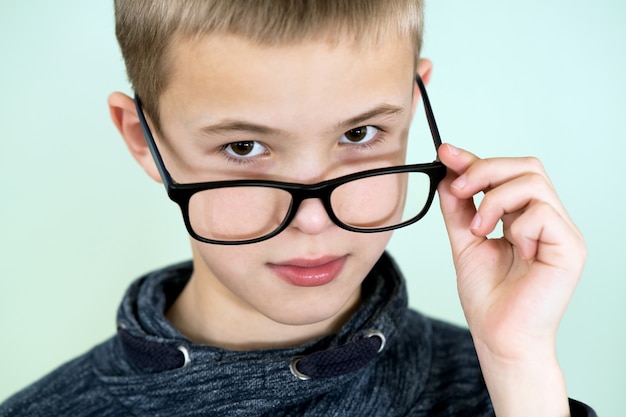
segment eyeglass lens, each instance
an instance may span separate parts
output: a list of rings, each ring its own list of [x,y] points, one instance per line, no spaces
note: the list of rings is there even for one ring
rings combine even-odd
[[[291,193],[280,188],[253,186],[239,186],[237,187],[217,188],[196,192],[189,201],[189,217],[192,229],[198,235],[207,239],[225,241],[236,241],[254,239],[270,234],[280,227],[288,215],[293,203]],[[350,181],[336,188],[332,193],[330,199],[333,213],[345,225],[364,230],[391,227],[402,223],[418,216],[427,204],[430,190],[430,178],[425,172],[407,172],[373,176]]]

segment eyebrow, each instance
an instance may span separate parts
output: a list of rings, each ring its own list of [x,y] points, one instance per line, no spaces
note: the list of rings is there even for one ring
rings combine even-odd
[[[402,113],[405,111],[404,107],[388,104],[382,104],[361,114],[341,122],[337,124],[338,130],[343,129],[349,129],[360,126],[371,119],[383,117],[392,117]]]
[[[238,120],[225,119],[215,124],[204,127],[200,131],[208,135],[224,134],[235,132],[244,132],[265,135],[276,135],[285,134],[282,130],[259,124]]]
[[[230,119],[225,119],[214,124],[201,128],[201,132],[207,135],[215,135],[232,133],[237,132],[251,133],[259,135],[274,136],[292,136],[283,130],[268,126],[242,120]],[[336,130],[346,130],[360,126],[371,119],[383,117],[392,117],[405,111],[404,107],[388,104],[382,104],[374,108],[363,113],[340,122],[336,126]]]

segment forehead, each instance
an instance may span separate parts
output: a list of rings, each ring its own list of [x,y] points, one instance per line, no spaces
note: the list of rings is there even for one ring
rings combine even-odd
[[[287,45],[260,45],[243,38],[231,35],[209,35],[194,39],[179,39],[173,42],[169,52],[168,85],[160,100],[163,116],[182,106],[193,113],[194,108],[222,113],[235,111],[241,113],[270,110],[278,113],[305,106],[314,111],[322,109],[328,112],[339,111],[341,106],[370,105],[373,99],[382,102],[405,100],[410,93],[415,70],[413,45],[408,39],[392,38],[373,43],[339,40],[335,42],[320,40],[305,41]]]

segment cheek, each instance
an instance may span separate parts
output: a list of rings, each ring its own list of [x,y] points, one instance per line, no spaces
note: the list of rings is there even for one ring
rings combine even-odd
[[[350,273],[359,278],[363,280],[383,253],[388,244],[393,232],[373,233],[359,233],[347,232],[349,241],[352,263]]]
[[[262,251],[254,248],[255,245],[228,246],[218,245],[211,245],[198,242],[192,239],[192,247],[194,258],[194,263],[195,273],[203,277],[205,281],[212,282],[212,286],[218,283],[232,291],[239,292],[241,288],[248,288],[255,285],[256,280],[254,278],[259,273],[265,262]]]

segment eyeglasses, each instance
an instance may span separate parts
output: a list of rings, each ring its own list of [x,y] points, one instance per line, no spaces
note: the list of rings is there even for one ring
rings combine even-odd
[[[305,184],[260,180],[236,180],[181,184],[175,182],[166,168],[142,109],[140,98],[135,94],[135,104],[144,135],[170,199],[179,205],[188,233],[196,240],[211,244],[234,245],[257,243],[277,235],[292,222],[302,202],[307,199],[320,199],[329,217],[337,226],[353,232],[370,233],[389,231],[410,225],[421,219],[431,206],[439,182],[445,177],[446,167],[437,159],[430,163],[397,166],[367,170],[312,184]],[[416,80],[422,99],[435,150],[442,144],[424,84],[418,74]]]

